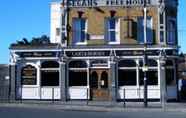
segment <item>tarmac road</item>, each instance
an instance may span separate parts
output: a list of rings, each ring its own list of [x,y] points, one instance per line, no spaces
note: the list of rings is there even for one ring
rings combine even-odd
[[[103,111],[87,111],[79,110],[81,111],[72,110],[68,110],[54,109],[49,107],[47,108],[36,108],[18,107],[11,107],[1,106],[0,109],[0,118],[186,118],[186,112],[170,111],[164,111],[158,110],[160,111],[146,110],[141,110],[129,111],[131,110],[121,112]]]

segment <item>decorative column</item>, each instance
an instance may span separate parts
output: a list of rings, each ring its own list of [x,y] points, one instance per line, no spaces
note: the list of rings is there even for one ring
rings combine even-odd
[[[10,100],[14,101],[15,99],[16,101],[16,75],[17,77],[16,70],[16,63],[11,63],[9,66],[9,70],[10,82],[9,87],[10,85],[9,89],[10,87],[9,92],[9,96]]]
[[[60,73],[59,71],[60,75],[60,85],[61,97],[61,101],[64,101],[64,103],[67,99],[67,83],[66,72],[67,74],[66,64],[64,60],[60,62]]]
[[[109,87],[110,89],[111,100],[112,102],[116,102],[117,98],[117,80],[116,82],[117,76],[117,71],[116,73],[117,69],[116,70],[117,66],[116,64],[117,64],[115,60],[115,56],[111,56],[110,63],[110,81],[111,83]]]
[[[165,58],[164,54],[162,54],[160,55],[159,66],[159,73],[160,81],[160,85],[161,99],[162,107],[165,108],[165,104],[167,99],[165,98],[167,98],[166,85],[166,70],[165,66],[166,62],[166,58]],[[165,53],[163,51],[160,53]]]

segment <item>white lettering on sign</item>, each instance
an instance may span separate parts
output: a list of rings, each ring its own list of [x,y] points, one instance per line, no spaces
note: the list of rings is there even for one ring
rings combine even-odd
[[[68,3],[69,6],[75,6],[73,7],[80,6],[86,6],[84,7],[89,6],[97,6],[98,5],[97,0],[69,0]]]

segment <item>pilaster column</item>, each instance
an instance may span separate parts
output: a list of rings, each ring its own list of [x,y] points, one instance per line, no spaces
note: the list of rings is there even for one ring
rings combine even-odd
[[[61,97],[61,101],[64,101],[64,103],[67,99],[67,83],[66,72],[67,74],[66,64],[63,60],[61,63],[60,61],[60,73],[59,71],[60,75],[60,85]]]
[[[109,89],[110,87],[111,101],[115,102],[117,100],[117,96],[116,91],[117,93],[117,87],[116,82],[117,84],[116,80],[117,78],[116,77],[117,75],[116,70],[117,72],[116,67],[116,62],[114,61],[110,61],[110,79],[111,83]]]
[[[166,85],[166,72],[165,63],[166,63],[164,59],[160,59],[159,62],[159,72],[160,82],[160,86],[161,100],[162,106],[165,107],[165,104],[167,99],[165,98],[167,98]]]
[[[16,75],[17,77],[16,72],[16,64],[14,63],[15,64],[10,64],[9,67],[9,73],[10,79],[10,83],[9,87],[10,85],[9,96],[10,100],[14,101],[15,99],[16,101]]]

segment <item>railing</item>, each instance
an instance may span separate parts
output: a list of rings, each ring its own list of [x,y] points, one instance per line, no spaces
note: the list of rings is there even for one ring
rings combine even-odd
[[[121,99],[123,103],[123,107],[126,107],[127,100],[129,100],[136,99],[140,101],[141,99],[142,101],[144,96],[140,94],[142,93],[140,92],[143,92],[143,89],[139,88],[133,88],[135,89],[129,88],[124,88],[119,90],[122,90],[123,97],[120,97],[120,99]],[[132,98],[127,98],[127,94],[126,91],[130,91],[131,95],[133,91],[134,92],[138,95],[136,97]],[[159,92],[160,95],[160,89],[148,89],[148,94],[150,90],[151,91],[154,91]],[[160,99],[161,95],[159,97],[153,98],[149,98],[148,96],[148,101],[151,99],[159,99],[160,102],[161,97]]]
[[[10,91],[9,86],[1,85],[0,88],[0,102],[9,102],[10,100]]]

